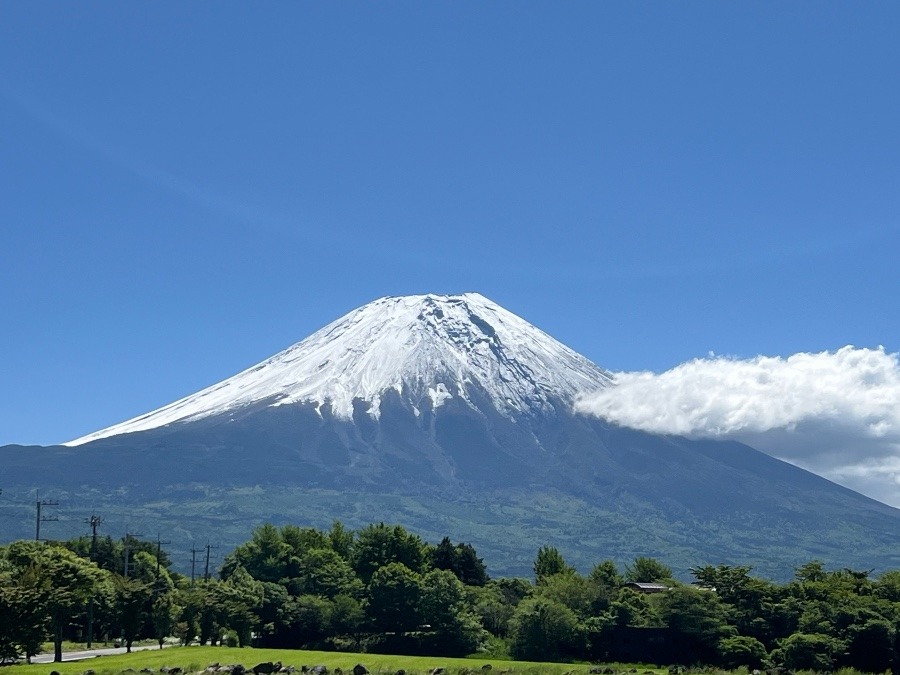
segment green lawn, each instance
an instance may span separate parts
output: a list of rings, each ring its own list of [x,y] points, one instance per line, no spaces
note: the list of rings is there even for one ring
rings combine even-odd
[[[483,659],[405,656],[332,652],[192,646],[188,647],[169,647],[162,650],[145,651],[122,655],[106,656],[83,661],[52,664],[15,665],[2,668],[2,675],[45,675],[54,669],[62,675],[80,675],[90,668],[98,675],[113,675],[130,668],[139,672],[141,668],[180,667],[187,671],[201,671],[210,663],[231,664],[241,663],[249,668],[261,662],[276,661],[299,668],[303,666],[326,665],[329,669],[340,668],[348,675],[358,662],[374,673],[394,673],[402,668],[410,675],[425,674],[437,667],[447,668],[447,675],[457,675],[464,669],[480,671],[482,664],[491,663],[493,667],[492,674],[508,673],[513,670],[516,675],[563,675],[567,673],[586,675],[590,666],[583,665],[492,660],[488,658]],[[638,675],[646,670],[638,667]],[[654,670],[654,675],[662,671]]]

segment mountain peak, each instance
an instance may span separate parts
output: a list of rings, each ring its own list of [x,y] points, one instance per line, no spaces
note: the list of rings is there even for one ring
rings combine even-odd
[[[327,407],[334,416],[350,419],[356,402],[365,402],[372,417],[378,418],[382,394],[393,389],[415,409],[424,404],[436,408],[454,396],[477,408],[472,398],[487,399],[496,410],[508,417],[538,413],[561,404],[570,407],[576,395],[605,387],[612,381],[608,373],[524,320],[475,292],[456,295],[386,296],[358,308],[269,359],[222,382],[152,412],[67,443],[69,447],[104,438],[232,412],[253,405],[285,405],[304,402]]]

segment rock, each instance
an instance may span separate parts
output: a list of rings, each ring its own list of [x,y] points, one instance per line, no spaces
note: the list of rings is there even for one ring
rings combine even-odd
[[[353,671],[353,675],[368,675],[369,672],[367,668],[359,663],[354,666]]]
[[[341,668],[337,667],[336,667],[333,672],[334,672],[334,675],[343,675],[343,671]]]
[[[328,675],[328,668],[324,665],[316,665],[311,668],[309,672],[313,675]]]
[[[492,670],[492,665],[488,663],[489,664],[484,664],[481,668],[482,671],[485,672]]]
[[[145,667],[140,670],[140,673],[147,675],[153,674],[155,672],[153,669]]]
[[[84,672],[82,675],[95,675],[95,671],[93,669],[89,669],[85,671]]]
[[[278,669],[273,662],[262,662],[253,667],[252,670],[256,675],[270,675],[278,670]]]
[[[604,674],[606,669],[602,668],[598,666],[594,666],[596,667],[591,667],[588,672],[592,675],[602,675]]]
[[[403,669],[399,669],[396,673],[395,675],[406,675],[406,671]]]
[[[436,667],[430,671],[430,675],[446,675],[446,672],[444,668],[440,667]]]
[[[247,671],[246,667],[241,664],[235,664],[231,669],[231,675],[246,675]]]
[[[50,672],[50,675],[60,675],[59,671],[54,670]]]

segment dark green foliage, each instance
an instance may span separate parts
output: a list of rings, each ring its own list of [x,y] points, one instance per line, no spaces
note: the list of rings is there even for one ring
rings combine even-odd
[[[426,561],[426,546],[420,537],[409,532],[400,525],[390,526],[380,523],[359,529],[353,549],[353,568],[362,581],[367,584],[377,570],[391,563],[399,563],[415,573],[423,573]]]
[[[726,618],[726,609],[715,593],[686,586],[678,586],[666,592],[657,595],[659,616],[663,623],[676,635],[686,654],[693,655],[697,662],[706,663],[715,661],[720,640],[734,634],[734,629],[728,625]]]
[[[482,586],[486,584],[489,578],[483,560],[479,558],[473,546],[463,543],[453,545],[448,537],[444,537],[440,543],[429,552],[430,563],[434,569],[451,571],[463,584],[471,586]]]
[[[720,639],[718,645],[720,664],[726,668],[733,669],[743,666],[751,670],[761,668],[767,655],[764,645],[754,638],[746,636],[733,636]]]
[[[555,600],[544,598],[528,598],[520,603],[511,620],[511,632],[510,652],[513,657],[525,660],[551,660],[564,659],[583,652],[583,635],[576,616],[571,610]]]
[[[533,565],[533,569],[536,583],[540,584],[548,577],[565,572],[570,569],[566,564],[561,553],[557,548],[550,546],[542,546],[538,551]]]
[[[437,655],[463,656],[475,651],[481,640],[483,632],[478,618],[468,604],[464,584],[449,570],[433,570],[425,575],[422,581],[422,589],[419,607],[419,613],[423,624],[429,626],[428,651]]]
[[[749,566],[706,566],[693,568],[694,586],[671,580],[671,569],[652,558],[637,558],[622,576],[612,560],[596,564],[585,577],[568,565],[557,547],[541,546],[534,563],[537,584],[518,578],[488,579],[473,547],[445,538],[434,548],[400,526],[371,525],[356,533],[336,522],[328,532],[308,527],[264,525],[227,557],[217,578],[191,584],[156,561],[156,546],[134,546],[127,578],[75,554],[90,555],[81,539],[62,546],[19,541],[0,549],[0,660],[36,652],[43,641],[79,638],[86,622],[86,600],[92,597],[95,635],[107,633],[133,640],[176,635],[186,643],[198,637],[202,643],[214,643],[224,634],[244,646],[254,637],[261,646],[348,649],[459,656],[487,649],[529,659],[623,660],[634,659],[753,668],[780,666],[793,670],[852,667],[866,672],[900,671],[897,651],[900,620],[900,571],[872,578],[869,571],[846,568],[830,571],[816,561],[797,567],[795,579],[782,585],[752,576]],[[100,540],[96,549],[103,565],[115,568],[119,542]],[[627,579],[663,581],[668,590],[646,594],[628,585]]]
[[[817,634],[796,633],[780,641],[780,647],[773,653],[773,657],[780,662],[787,668],[793,670],[812,670],[822,672],[834,670],[834,656],[842,649],[839,641],[827,635]]]
[[[417,628],[420,623],[419,605],[423,589],[421,576],[400,562],[391,562],[375,570],[368,587],[368,612],[378,630],[386,632],[402,633]]]
[[[672,570],[670,568],[654,558],[644,557],[636,557],[632,564],[626,566],[625,575],[625,580],[629,582],[649,583],[666,581],[673,578]]]
[[[869,673],[882,673],[891,668],[894,663],[894,654],[897,635],[895,627],[887,621],[875,619],[868,621],[861,625],[852,627],[846,661],[846,665]]]

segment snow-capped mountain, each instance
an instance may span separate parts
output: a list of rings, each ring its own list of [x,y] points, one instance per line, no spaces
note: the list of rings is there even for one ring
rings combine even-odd
[[[611,385],[610,374],[525,321],[479,295],[386,297],[361,307],[253,368],[158,410],[60,446],[45,448],[2,447],[0,453],[4,489],[48,494],[71,506],[99,507],[146,532],[162,531],[177,522],[185,541],[215,537],[221,546],[238,544],[261,521],[327,526],[335,517],[353,526],[382,520],[401,523],[437,542],[442,536],[472,541],[497,572],[529,575],[535,551],[545,543],[559,546],[569,560],[585,571],[607,556],[626,562],[638,555],[654,555],[681,569],[704,563],[754,564],[758,571],[783,577],[811,558],[862,569],[900,565],[900,512],[738,443],[696,440],[642,433],[574,412],[577,395]],[[10,524],[31,520],[0,518],[0,542]]]
[[[395,391],[408,401],[415,412],[426,398],[430,409],[438,408],[449,399],[458,398],[474,407],[473,396],[486,397],[494,409],[507,417],[542,415],[561,403],[570,406],[578,394],[593,391],[612,383],[608,373],[534,326],[475,292],[456,296],[425,295],[381,298],[353,311],[273,357],[226,380],[155,411],[66,443],[75,446],[101,439],[234,412],[259,404],[274,406],[298,403],[326,406],[332,415],[349,421],[358,402],[365,402],[369,416],[379,418],[381,399],[386,392]]]

